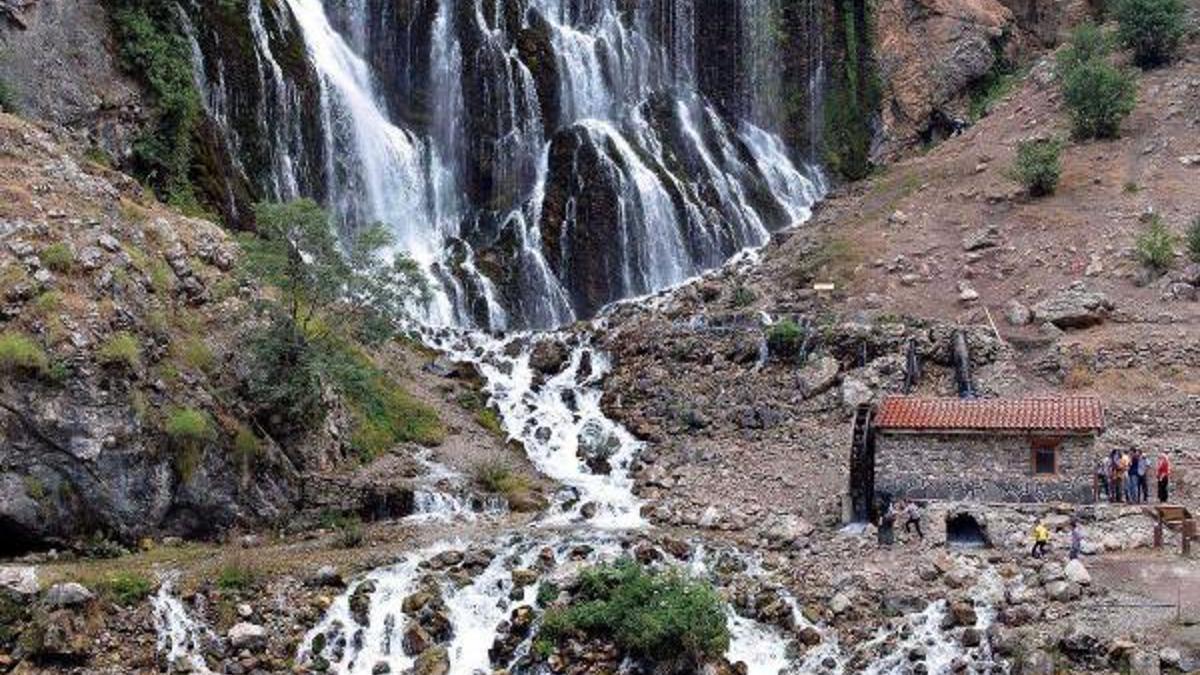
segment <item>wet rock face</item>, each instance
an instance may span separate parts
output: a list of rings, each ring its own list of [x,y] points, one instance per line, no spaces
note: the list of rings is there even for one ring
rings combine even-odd
[[[551,144],[549,170],[542,218],[543,252],[552,269],[560,279],[565,279],[574,305],[584,314],[591,314],[626,291],[620,273],[631,251],[627,248],[608,245],[621,239],[621,233],[615,229],[620,222],[622,180],[621,167],[610,158],[611,149],[598,142],[586,128],[576,125],[556,134]]]
[[[433,25],[439,10],[439,2],[435,0],[411,0],[404,2],[389,0],[368,0],[364,11],[356,18],[347,11],[349,3],[331,3],[325,7],[331,21],[342,34],[351,37],[351,43],[367,58],[382,83],[387,83],[381,89],[391,116],[419,129],[426,129],[431,122],[432,101],[441,85],[433,83],[431,67]]]

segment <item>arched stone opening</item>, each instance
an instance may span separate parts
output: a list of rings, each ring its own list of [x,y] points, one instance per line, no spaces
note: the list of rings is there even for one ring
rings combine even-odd
[[[991,545],[987,530],[986,524],[981,522],[973,514],[962,512],[949,514],[946,517],[946,541],[948,546],[960,548],[985,548]]]

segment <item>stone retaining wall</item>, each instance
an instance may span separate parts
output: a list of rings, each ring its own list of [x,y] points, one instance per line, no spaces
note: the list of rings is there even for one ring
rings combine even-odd
[[[1034,476],[1030,437],[1023,435],[925,434],[882,432],[876,437],[875,488],[877,494],[888,493],[895,497],[960,500],[984,502],[1061,502],[1083,503],[1092,501],[1092,470],[1099,456],[1092,437],[1063,437],[1058,456],[1057,476]]]

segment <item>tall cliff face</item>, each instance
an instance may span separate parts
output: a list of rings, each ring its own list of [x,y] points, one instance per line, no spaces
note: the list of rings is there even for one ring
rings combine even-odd
[[[771,231],[803,219],[824,188],[818,165],[850,179],[942,132],[947,120],[964,116],[969,92],[1003,65],[1053,41],[1073,0],[888,0],[873,5],[856,0],[657,0],[640,4],[613,0],[356,0],[249,0],[243,3],[37,0],[0,32],[4,43],[61,62],[81,46],[80,77],[47,84],[29,74],[41,57],[25,56],[0,63],[0,78],[21,82],[30,112],[91,129],[98,143],[125,166],[146,129],[154,130],[159,100],[133,83],[154,79],[131,64],[104,24],[122,28],[106,8],[154,9],[158,30],[179,38],[202,111],[188,132],[184,170],[209,209],[236,227],[254,227],[249,206],[256,201],[312,197],[328,206],[344,229],[382,221],[435,278],[439,293],[428,321],[495,328],[557,325],[590,315],[613,300],[649,292],[718,264],[743,247],[761,244]]]
[[[881,124],[874,153],[878,161],[887,161],[921,143],[939,139],[949,131],[949,123],[956,118],[969,121],[970,95],[996,74],[1011,70],[1046,48],[1055,46],[1066,29],[1087,17],[1091,9],[1087,0],[886,0],[876,5],[871,34],[882,89]]]
[[[778,50],[821,41],[819,21],[789,21],[799,4],[764,0],[659,0],[649,3],[566,0],[434,0],[334,2],[315,0],[249,0],[245,3],[163,2],[138,5],[166,33],[176,31],[185,42],[202,113],[190,131],[189,177],[209,207],[237,226],[252,227],[251,202],[309,196],[327,205],[345,229],[376,221],[390,225],[399,244],[426,266],[440,290],[429,321],[490,327],[553,326],[591,315],[606,303],[676,283],[766,239],[771,231],[805,219],[822,190],[819,172],[810,165],[817,126],[806,102],[819,85],[821,57],[783,68]],[[784,27],[800,27],[807,35],[785,34]],[[107,0],[119,12],[127,0]]]

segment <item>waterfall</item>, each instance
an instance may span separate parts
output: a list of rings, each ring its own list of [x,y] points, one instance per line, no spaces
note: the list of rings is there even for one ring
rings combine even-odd
[[[619,0],[424,0],[397,6],[378,0],[285,0],[279,4],[250,0],[245,7],[247,55],[230,54],[219,35],[198,40],[187,21],[197,86],[240,180],[250,182],[259,198],[285,200],[307,195],[325,203],[342,232],[380,221],[392,229],[396,245],[429,270],[437,296],[424,322],[491,329],[552,328],[594,315],[610,302],[663,289],[720,264],[745,248],[761,246],[773,231],[805,221],[826,188],[818,168],[800,163],[776,133],[782,104],[778,0],[736,0],[723,9],[681,0],[633,6]],[[189,0],[180,13],[201,17],[211,9]],[[808,87],[820,88],[818,67]],[[735,44],[720,42],[726,34],[737,34]],[[243,93],[247,76],[257,94]]]

